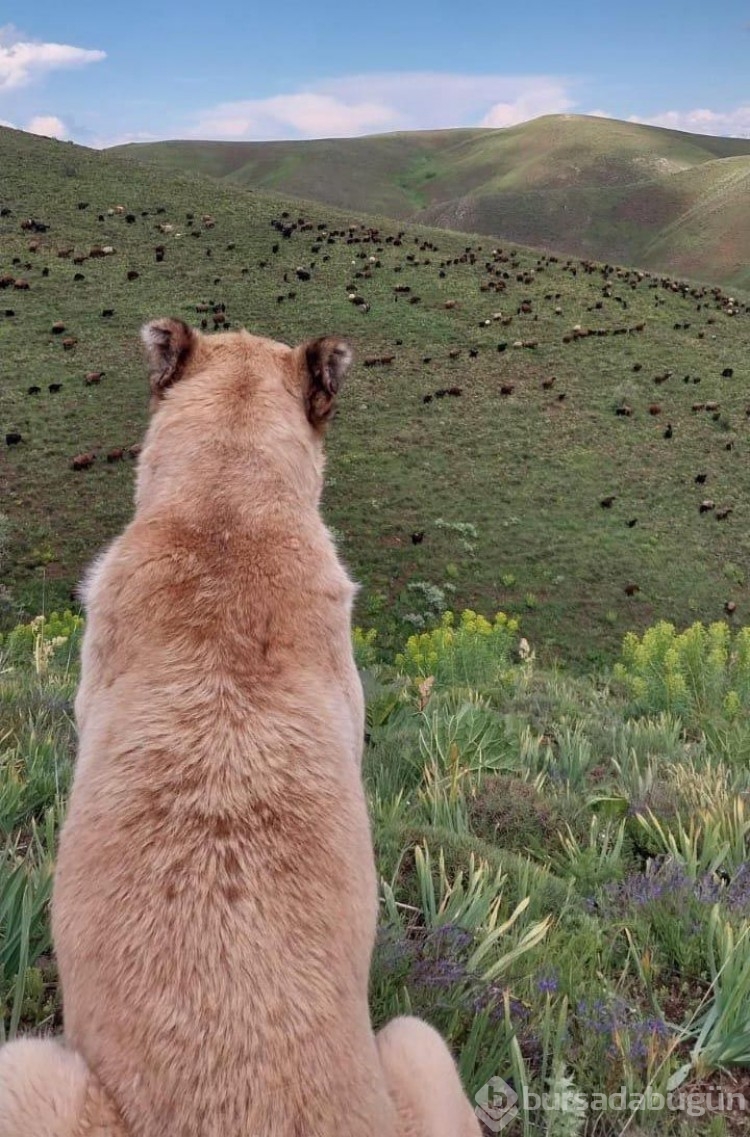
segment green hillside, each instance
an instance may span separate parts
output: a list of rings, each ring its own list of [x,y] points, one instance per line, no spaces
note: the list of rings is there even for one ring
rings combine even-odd
[[[482,238],[412,227],[245,190],[238,186],[2,129],[0,146],[0,496],[12,527],[6,580],[13,598],[31,613],[65,604],[83,566],[129,517],[134,461],[106,456],[138,442],[146,420],[146,382],[137,334],[140,322],[160,314],[251,329],[292,342],[334,330],[353,339],[358,361],[331,436],[325,510],[354,573],[363,584],[358,618],[394,639],[447,606],[514,613],[542,656],[597,662],[613,653],[624,631],[665,616],[679,623],[721,617],[728,602],[739,621],[750,613],[747,571],[750,536],[748,299],[634,271],[547,257]],[[89,469],[71,470],[74,455],[96,455]],[[47,227],[42,233],[21,228],[30,219]],[[89,372],[103,372],[99,383],[85,384]]]
[[[704,136],[597,117],[549,115],[510,129],[419,132],[335,140],[261,143],[167,142],[124,147],[140,159],[183,170],[193,170],[250,187],[277,191],[356,210],[370,211],[471,232],[476,231],[570,254],[618,260],[738,286],[750,284],[750,141]]]

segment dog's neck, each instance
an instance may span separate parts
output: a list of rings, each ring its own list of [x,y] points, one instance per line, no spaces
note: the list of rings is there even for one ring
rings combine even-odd
[[[196,444],[194,431],[185,431],[185,445],[163,447],[164,432],[182,434],[180,421],[154,420],[146,437],[139,464],[135,496],[136,514],[143,516],[166,512],[182,512],[187,506],[194,515],[199,504],[196,500],[195,468],[200,469],[207,456],[215,463],[217,453],[221,455],[224,476],[219,487],[213,478],[205,484],[204,514],[209,517],[214,506],[248,519],[260,509],[264,512],[277,507],[288,507],[296,512],[317,510],[322,492],[325,460],[322,448],[315,440],[292,428],[280,416],[248,439],[246,432],[240,441],[240,433],[214,427]],[[186,484],[191,486],[192,501],[186,503],[183,488]]]

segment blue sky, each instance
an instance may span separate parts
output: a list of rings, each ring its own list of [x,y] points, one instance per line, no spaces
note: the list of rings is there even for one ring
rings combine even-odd
[[[691,0],[631,0],[627,3],[551,0],[465,0],[383,0],[371,5],[354,0],[286,6],[225,0],[216,6],[134,0],[127,4],[5,0],[0,19],[0,122],[97,146],[132,140],[185,137],[230,139],[324,137],[397,130],[479,125],[503,127],[546,113],[598,113],[705,133],[750,137],[750,2]]]

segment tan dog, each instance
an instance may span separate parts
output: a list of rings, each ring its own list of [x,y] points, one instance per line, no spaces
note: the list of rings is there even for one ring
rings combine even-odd
[[[94,566],[85,585],[87,621],[76,707],[80,747],[73,791],[61,840],[53,903],[53,929],[64,997],[67,1050],[53,1041],[21,1041],[0,1050],[0,1137],[469,1137],[480,1132],[447,1049],[432,1029],[414,1019],[395,1020],[375,1039],[368,1012],[367,989],[377,910],[374,860],[360,772],[364,701],[349,642],[353,590],[318,511],[324,461],[323,433],[352,354],[346,344],[328,337],[293,349],[243,332],[204,337],[174,319],[147,324],[142,334],[150,357],[153,416],[140,459],[134,520]]]

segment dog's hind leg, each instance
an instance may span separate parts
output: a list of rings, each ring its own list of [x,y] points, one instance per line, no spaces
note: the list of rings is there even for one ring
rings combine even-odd
[[[417,1018],[403,1017],[391,1021],[376,1037],[380,1060],[390,1095],[396,1107],[399,1120],[398,1137],[482,1137],[479,1123],[463,1090],[455,1064],[443,1039],[432,1027]]]
[[[56,1041],[30,1039],[13,1042],[0,1048],[0,1137],[128,1137],[116,1110],[80,1055],[65,1048]]]

